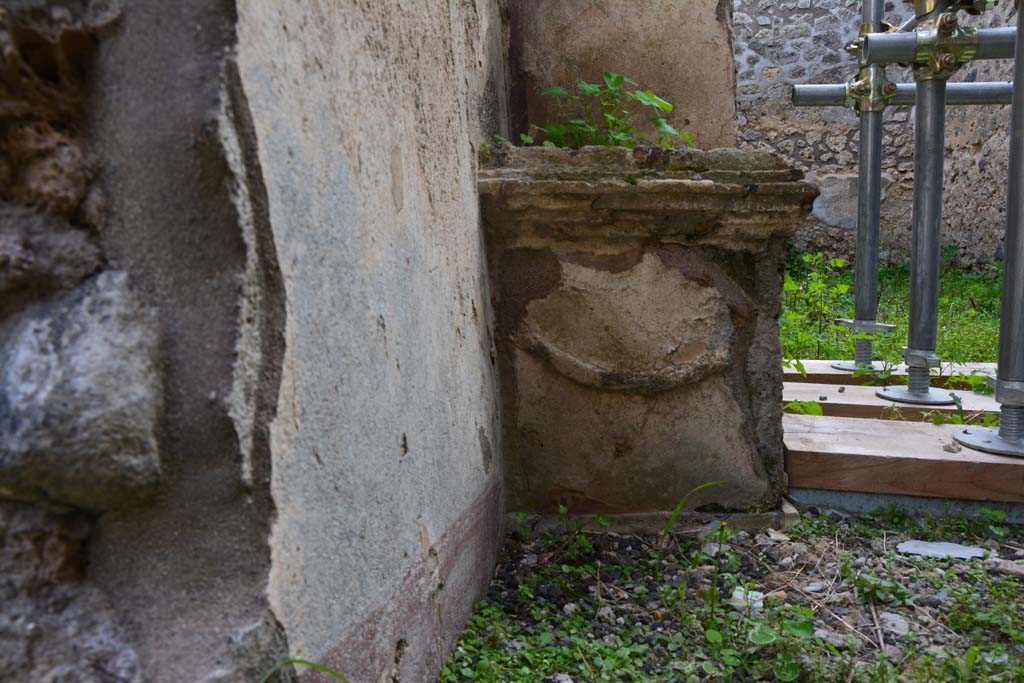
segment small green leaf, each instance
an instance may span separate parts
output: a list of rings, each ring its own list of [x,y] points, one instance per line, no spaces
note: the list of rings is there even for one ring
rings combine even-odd
[[[540,635],[539,640],[540,645],[547,645],[553,642],[555,638],[553,633],[549,631],[545,631]]]
[[[310,661],[299,659],[290,659],[282,662],[266,674],[260,681],[260,683],[266,683],[272,675],[282,668],[289,665],[301,665],[313,668],[344,683],[349,683],[349,680],[337,672],[322,665]]]
[[[802,639],[810,639],[813,635],[813,628],[811,624],[807,622],[787,620],[784,623],[785,630],[792,635]]]
[[[612,90],[619,90],[627,78],[623,75],[610,72],[604,72],[603,77],[608,88]]]
[[[525,145],[532,145],[534,142],[534,138],[528,134],[522,133],[524,134],[520,134],[520,138],[521,142]]]
[[[780,654],[773,663],[772,668],[773,672],[778,680],[787,683],[798,680],[800,673],[800,665],[796,659]]]
[[[581,80],[576,84],[578,89],[584,94],[590,96],[595,96],[601,93],[601,86],[597,84],[592,84]]]
[[[723,635],[718,631],[713,629],[709,629],[705,631],[705,636],[707,640],[711,643],[716,644],[721,644],[723,640]]]
[[[805,401],[795,400],[784,405],[784,410],[797,414],[819,416],[823,416],[823,408],[818,402],[812,401]]]
[[[680,133],[663,118],[659,117],[652,119],[652,124],[654,124],[658,131],[664,134],[672,136],[679,137]]]
[[[749,633],[748,637],[751,642],[757,645],[765,645],[776,641],[778,637],[775,632],[764,626],[760,626]]]
[[[566,99],[570,96],[568,92],[564,87],[553,87],[543,91],[542,94],[546,96],[550,96],[555,97],[561,99]]]

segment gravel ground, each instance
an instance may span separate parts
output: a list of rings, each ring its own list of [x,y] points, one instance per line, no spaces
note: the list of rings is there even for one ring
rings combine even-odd
[[[697,534],[628,535],[582,529],[565,514],[557,532],[539,534],[525,525],[508,537],[486,600],[479,605],[440,679],[446,683],[457,681],[681,681],[1024,681],[1024,595],[1019,584],[1024,573],[1024,529],[1003,524],[1001,512],[988,512],[981,517],[912,518],[894,509],[856,518],[833,511],[807,510],[796,527],[788,531],[736,532],[717,522]],[[899,551],[898,546],[908,540],[953,542],[973,547],[979,556],[967,559],[927,557]]]

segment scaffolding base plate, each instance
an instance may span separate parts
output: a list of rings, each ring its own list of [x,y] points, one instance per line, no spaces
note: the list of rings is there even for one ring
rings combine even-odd
[[[1000,437],[998,428],[969,427],[955,433],[954,438],[957,442],[966,447],[974,450],[1001,455],[1019,457],[1024,457],[1024,440],[1011,441]]]
[[[834,369],[846,372],[853,372],[861,368],[867,368],[873,371],[881,371],[885,369],[885,365],[881,362],[876,361],[871,363],[870,367],[865,364],[857,365],[855,361],[850,360],[848,361],[839,361],[831,363],[831,367]]]
[[[924,405],[947,405],[956,403],[951,397],[948,389],[929,388],[927,393],[910,392],[907,386],[890,386],[878,389],[875,394],[881,398],[896,402]]]

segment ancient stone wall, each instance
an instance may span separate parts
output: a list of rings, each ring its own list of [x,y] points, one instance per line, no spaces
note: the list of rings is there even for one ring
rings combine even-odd
[[[856,223],[856,162],[859,131],[857,114],[843,108],[794,108],[789,100],[791,83],[844,83],[855,71],[855,61],[841,48],[858,34],[861,7],[860,0],[733,0],[732,22],[737,74],[737,117],[741,146],[778,151],[807,172],[823,191],[813,211],[794,241],[801,248],[850,257],[853,252],[853,233]],[[946,165],[943,243],[955,247],[957,258],[963,264],[981,266],[1001,257],[1006,195],[1009,106],[958,106],[947,109]],[[907,261],[911,223],[913,172],[913,116],[911,107],[889,107],[884,116],[884,138],[882,228],[883,258],[898,264]],[[953,80],[1000,81],[1012,79],[1011,60],[970,63]],[[965,23],[981,26],[1012,26],[1013,3],[1003,1],[997,10]],[[910,17],[907,3],[888,2],[886,20],[895,25]],[[908,69],[889,67],[889,80],[913,82]]]
[[[733,146],[736,142],[733,62],[728,21],[728,0],[520,0],[510,3],[512,27],[511,40],[512,97],[514,133],[528,132],[531,125],[544,125],[556,115],[550,98],[542,97],[542,91],[553,86],[570,87],[578,78],[600,83],[604,70],[628,75],[674,104],[676,108],[668,117],[675,126],[692,134],[700,148]]]
[[[476,191],[476,146],[489,134],[508,133],[505,4],[489,0],[453,0],[439,13],[437,3],[251,3],[139,0],[15,0],[0,8],[0,567],[0,680],[20,683],[81,681],[251,683],[290,654],[326,662],[356,680],[431,680],[491,571],[501,510],[496,374]]]
[[[779,158],[766,154],[725,149],[701,152],[589,147],[576,152],[547,148],[501,148],[481,178],[480,189],[494,286],[510,508],[551,513],[566,504],[573,512],[641,513],[671,510],[692,487],[718,479],[723,485],[702,494],[702,502],[733,510],[767,510],[778,506],[784,486],[781,413],[781,351],[778,328],[784,243],[804,218],[817,192]]]
[[[105,193],[97,179],[105,160],[90,154],[92,137],[84,124],[90,114],[90,67],[101,36],[118,19],[118,7],[89,2],[68,7],[16,1],[0,9],[0,569],[0,679],[7,681],[91,681],[103,676],[133,683],[144,680],[140,658],[125,622],[110,604],[117,599],[87,572],[86,538],[96,531],[96,515],[111,515],[149,503],[156,493],[164,470],[157,434],[164,391],[157,369],[158,325],[128,274],[112,260],[103,243]]]

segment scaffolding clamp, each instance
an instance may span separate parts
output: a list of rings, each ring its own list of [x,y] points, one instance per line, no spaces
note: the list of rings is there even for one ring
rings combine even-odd
[[[884,67],[877,65],[869,65],[860,67],[859,74],[846,83],[846,106],[858,112],[877,111],[882,111],[890,104],[897,93],[897,84],[887,80]]]
[[[895,325],[882,323],[875,321],[858,320],[852,319],[839,318],[834,321],[836,325],[848,329],[857,334],[868,334],[872,335],[881,334],[889,334],[895,332]]]
[[[908,367],[933,368],[937,368],[941,366],[941,361],[933,351],[913,349],[907,347],[903,347],[902,354],[905,363]]]
[[[987,383],[994,391],[994,399],[1002,406],[1024,406],[1024,382],[1017,382],[1001,380],[994,376],[988,376]]]
[[[943,12],[919,25],[916,31],[917,43],[914,68],[914,77],[916,81],[932,79],[947,79],[961,67],[975,57],[979,41],[977,28],[960,26],[955,11]]]

